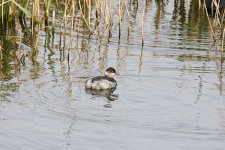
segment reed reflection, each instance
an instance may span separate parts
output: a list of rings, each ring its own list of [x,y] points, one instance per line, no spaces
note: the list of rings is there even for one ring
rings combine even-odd
[[[0,74],[0,79],[3,80],[9,80],[13,78],[12,73],[14,68],[16,69],[15,72],[17,73],[19,72],[20,58],[20,54],[18,50],[19,47],[17,35],[15,25],[15,20],[14,20],[11,22],[4,21],[0,23],[0,46],[0,69],[1,67]]]
[[[164,0],[158,0],[156,1],[157,9],[155,13],[155,19],[154,17],[155,21],[155,23],[156,33],[158,31],[160,27],[161,21],[165,16],[165,8],[167,4]],[[149,2],[145,5],[149,5],[152,3]]]

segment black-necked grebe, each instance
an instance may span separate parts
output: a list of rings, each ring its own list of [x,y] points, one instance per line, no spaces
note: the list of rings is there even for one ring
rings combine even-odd
[[[116,88],[117,84],[116,80],[112,77],[116,74],[116,70],[114,68],[110,67],[105,71],[105,76],[100,76],[89,79],[86,81],[85,86],[87,89],[100,90],[104,90],[109,89]]]

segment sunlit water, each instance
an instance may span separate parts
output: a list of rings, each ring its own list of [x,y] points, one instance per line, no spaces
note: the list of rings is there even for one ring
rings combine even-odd
[[[110,41],[93,36],[90,38],[81,36],[78,41],[74,39],[74,44],[79,46],[70,52],[70,60],[60,61],[60,50],[56,48],[44,48],[46,35],[45,31],[41,31],[37,59],[34,65],[29,56],[31,50],[25,45],[21,46],[27,53],[26,64],[20,66],[20,69],[16,68],[13,61],[10,63],[11,69],[1,80],[0,125],[0,149],[61,149],[96,150],[103,149],[122,150],[126,149],[133,150],[162,149],[174,150],[186,149],[207,150],[216,149],[220,150],[224,149],[225,133],[225,106],[224,73],[220,73],[220,62],[216,56],[220,56],[214,51],[209,51],[210,43],[210,36],[206,19],[204,26],[196,27],[195,23],[187,13],[192,10],[185,10],[181,13],[174,8],[174,2],[172,0],[162,6],[153,1],[148,4],[145,20],[145,46],[141,48],[141,27],[140,23],[142,11],[138,9],[136,18],[131,18],[131,28],[128,36],[127,28],[124,24],[120,43],[118,37],[118,32],[116,28]],[[102,74],[109,65],[115,67],[119,74],[115,77],[118,83],[118,87],[114,93],[118,96],[117,100],[111,101],[103,96],[85,93],[84,83],[87,78]],[[56,35],[55,40],[56,46],[59,39]]]

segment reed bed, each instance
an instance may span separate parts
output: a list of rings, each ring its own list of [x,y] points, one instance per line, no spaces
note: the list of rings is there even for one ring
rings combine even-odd
[[[69,60],[69,52],[73,47],[73,42],[74,32],[83,32],[91,37],[94,34],[98,36],[103,36],[107,33],[108,40],[112,37],[113,31],[113,27],[118,29],[118,38],[119,43],[120,39],[122,33],[121,28],[123,22],[127,23],[127,28],[129,28],[130,8],[131,3],[138,3],[138,0],[118,0],[118,2],[111,1],[105,0],[67,0],[63,1],[55,0],[42,0],[44,1],[36,0],[0,0],[0,15],[2,24],[12,21],[16,24],[19,22],[14,20],[20,20],[23,32],[26,30],[27,36],[30,34],[30,40],[31,41],[27,42],[36,54],[38,50],[39,32],[43,26],[47,30],[52,30],[52,37],[54,38],[56,23],[55,25],[56,20],[62,22],[61,23],[60,32],[60,49],[62,56],[62,62],[66,58],[65,54],[65,50],[67,50],[67,57]],[[144,42],[144,24],[142,21],[142,36],[141,42],[142,40],[142,46]],[[56,19],[56,16],[60,16],[57,14],[63,12],[63,18]],[[21,40],[23,37],[16,37]],[[70,41],[67,48],[67,41]],[[142,18],[144,19],[144,10]],[[6,34],[1,36],[9,36]],[[117,20],[113,18],[119,18]],[[16,42],[18,41],[14,40]]]
[[[219,47],[221,48],[216,50],[220,51],[220,59],[221,73],[222,71],[224,59],[224,42],[225,26],[224,22],[225,12],[225,6],[221,6],[221,4],[222,4],[220,0],[206,0],[208,1],[203,0],[199,0],[199,10],[202,6],[204,8],[208,21],[212,37],[212,43],[210,49],[212,49],[217,46],[216,43],[218,43]],[[206,3],[207,1],[207,5]]]
[[[79,12],[79,18],[81,19],[81,23],[85,24],[91,35],[99,24],[103,25],[103,29],[104,28],[108,29],[108,36],[111,37],[112,35],[112,27],[118,25],[118,29],[119,31],[118,36],[120,39],[121,33],[121,25],[123,20],[129,19],[130,4],[139,2],[136,0],[118,0],[118,3],[112,1],[104,0],[67,0],[63,1],[54,0],[56,1],[50,0],[42,0],[44,1],[36,0],[22,0],[18,1],[14,0],[1,0],[0,7],[0,16],[2,22],[6,21],[10,21],[10,19],[14,19],[17,17],[23,17],[30,18],[32,24],[31,29],[33,33],[33,29],[44,22],[45,27],[49,27],[50,21],[52,24],[52,28],[54,28],[55,14],[58,10],[63,9],[64,12],[63,19],[61,20],[64,25],[63,30],[69,24],[71,25],[71,29],[74,29],[74,22],[76,21],[75,17]],[[114,18],[118,18],[118,23]],[[126,26],[129,27],[129,25]]]
[[[109,41],[112,36],[118,37],[118,42],[120,43],[122,33],[122,27],[127,27],[128,35],[130,30],[131,6],[132,5],[142,10],[140,36],[140,45],[144,46],[145,40],[144,36],[145,32],[144,30],[146,10],[146,4],[150,0],[142,1],[140,5],[138,0],[119,0],[115,1],[103,0],[66,0],[62,1],[56,0],[1,0],[0,3],[0,20],[3,24],[6,22],[13,22],[17,25],[19,19],[24,35],[28,39],[16,36],[17,40],[10,38],[7,33],[0,35],[6,37],[12,41],[16,42],[17,45],[21,44],[21,38],[28,45],[30,46],[34,53],[38,53],[38,48],[39,34],[41,29],[50,30],[52,35],[52,41],[54,42],[55,27],[60,28],[60,38],[59,46],[60,52],[60,60],[63,61],[67,58],[69,61],[69,53],[73,48],[74,34],[77,33],[77,40],[79,39],[78,33],[82,33],[89,36],[90,39],[92,37],[90,36],[107,37]],[[224,11],[221,11],[219,4],[220,4],[220,0],[212,0],[214,9],[211,14],[207,9],[205,0],[198,0],[199,5],[199,9],[204,9],[207,16],[212,37],[212,48],[220,40],[221,54],[221,71],[224,57],[224,34],[225,30],[224,23]],[[3,51],[0,51],[0,57],[4,55]],[[57,18],[60,14],[62,14],[62,18]],[[60,22],[59,24],[55,22]],[[220,34],[219,39],[218,34]]]

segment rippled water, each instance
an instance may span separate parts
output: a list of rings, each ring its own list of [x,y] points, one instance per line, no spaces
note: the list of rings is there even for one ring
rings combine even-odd
[[[89,40],[88,36],[82,35],[73,43],[78,46],[70,52],[70,61],[60,61],[60,51],[56,48],[60,38],[55,36],[55,46],[50,48],[46,44],[46,38],[50,38],[45,31],[41,31],[38,52],[35,63],[32,61],[30,48],[22,44],[22,48],[27,53],[25,65],[18,66],[12,61],[8,64],[1,79],[0,126],[0,149],[92,149],[119,149],[123,150],[150,149],[178,149],[203,149],[224,149],[225,133],[225,90],[224,73],[220,73],[220,64],[218,51],[209,50],[211,43],[210,34],[206,18],[198,17],[201,13],[195,12],[196,8],[194,0],[190,2],[170,1],[166,2],[158,1],[149,1],[146,8],[145,27],[145,46],[141,48],[141,28],[140,24],[142,12],[141,7],[137,9],[137,16],[130,19],[130,30],[128,34],[126,25],[122,26],[122,34],[120,42],[117,29],[114,30],[113,37],[108,40],[94,35]],[[85,92],[84,83],[87,78],[102,74],[108,66],[114,66],[120,74],[116,78],[118,86],[114,94],[118,95],[118,99],[110,102],[106,97],[98,95],[92,95]],[[132,15],[136,15],[134,10]]]

